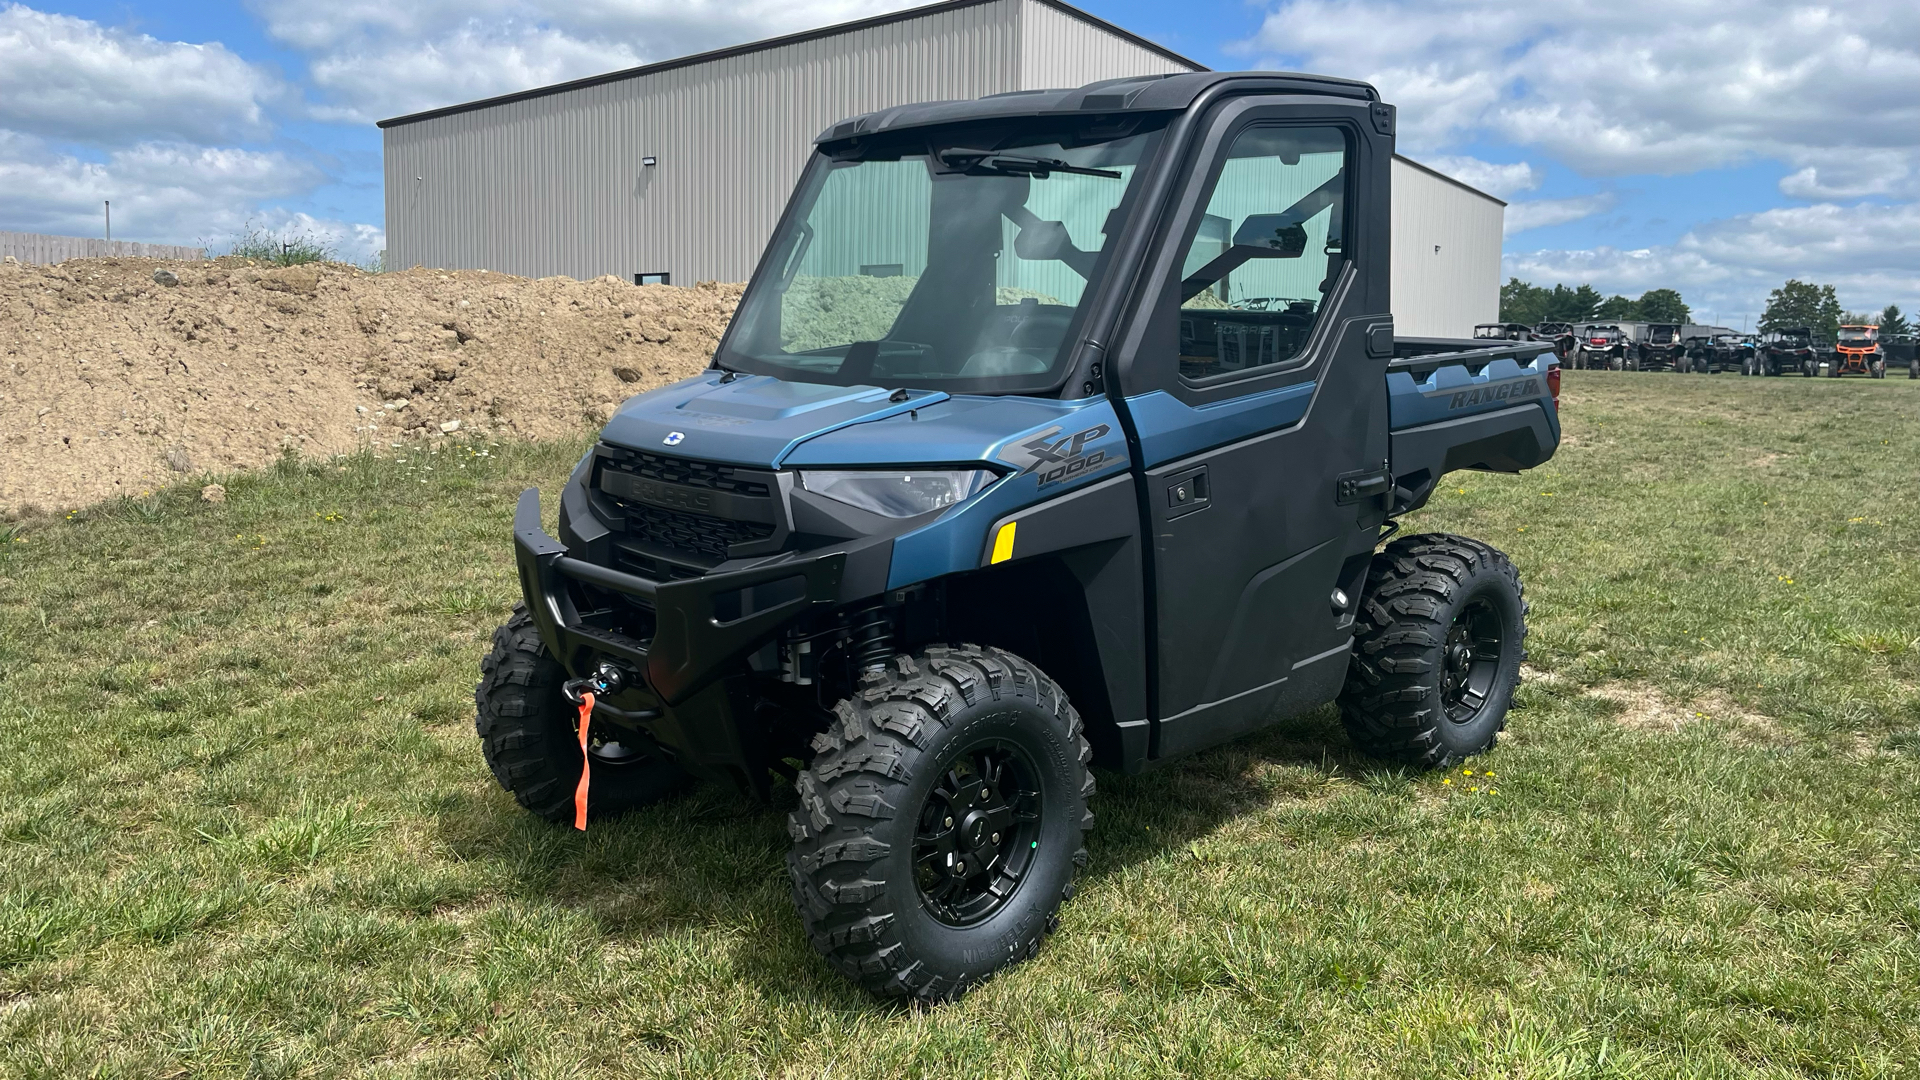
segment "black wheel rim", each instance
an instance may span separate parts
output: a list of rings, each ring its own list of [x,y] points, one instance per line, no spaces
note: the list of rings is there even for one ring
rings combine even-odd
[[[1442,697],[1448,721],[1457,724],[1468,724],[1474,721],[1485,707],[1498,678],[1503,650],[1504,626],[1499,612],[1487,598],[1479,597],[1470,601],[1457,616],[1449,629],[1443,653]]]
[[[913,853],[915,880],[925,908],[941,923],[958,927],[973,925],[991,917],[1010,901],[1034,862],[1040,837],[1042,798],[1037,771],[1025,752],[1012,744],[996,740],[965,749],[952,759],[927,797],[918,817]]]

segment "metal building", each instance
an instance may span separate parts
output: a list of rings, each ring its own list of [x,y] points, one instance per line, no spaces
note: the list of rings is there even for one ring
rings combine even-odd
[[[743,280],[750,275],[818,133],[837,119],[894,105],[1079,85],[1107,78],[1201,70],[1205,67],[1057,0],[950,0],[893,14],[383,121],[388,264],[483,268],[522,275],[617,276],[637,281]],[[1408,161],[1395,169],[1395,320],[1403,334],[1467,336],[1473,324],[1497,317],[1501,220],[1503,204]],[[1425,257],[1400,263],[1401,235],[1417,239]]]
[[[1409,336],[1470,337],[1475,324],[1499,321],[1499,295],[1505,202],[1402,156],[1396,156],[1391,173],[1393,194],[1391,207],[1392,259],[1390,278],[1396,333]]]

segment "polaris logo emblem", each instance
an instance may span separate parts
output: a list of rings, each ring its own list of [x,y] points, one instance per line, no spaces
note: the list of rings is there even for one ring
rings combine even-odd
[[[676,446],[685,440],[685,435],[681,432],[675,431],[669,433],[663,440],[663,444],[667,446]]]

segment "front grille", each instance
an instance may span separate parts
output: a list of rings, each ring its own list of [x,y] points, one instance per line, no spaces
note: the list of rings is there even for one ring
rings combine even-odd
[[[769,484],[743,476],[743,471],[734,467],[666,456],[643,451],[608,448],[604,455],[608,464],[630,474],[656,481],[748,496],[765,497],[772,493]]]
[[[769,524],[729,520],[636,503],[625,503],[626,529],[629,538],[651,546],[712,563],[725,561],[729,545],[764,540],[773,534],[773,526]]]

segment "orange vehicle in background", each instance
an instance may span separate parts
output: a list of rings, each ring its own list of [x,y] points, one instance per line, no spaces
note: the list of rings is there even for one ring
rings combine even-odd
[[[1839,327],[1839,334],[1832,360],[1829,364],[1829,376],[1836,377],[1847,374],[1863,374],[1875,378],[1884,378],[1886,366],[1886,353],[1879,340],[1879,327],[1875,325],[1850,325]]]

